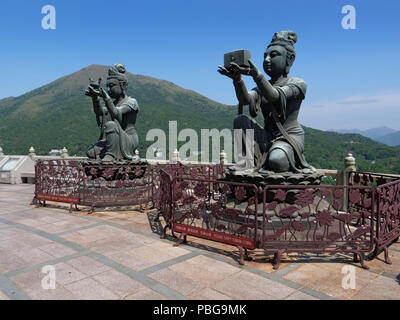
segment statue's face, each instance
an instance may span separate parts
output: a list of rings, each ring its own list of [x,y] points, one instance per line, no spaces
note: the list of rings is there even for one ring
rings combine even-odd
[[[111,98],[117,99],[122,95],[123,91],[118,80],[116,79],[108,79],[106,84],[108,93],[109,94]]]
[[[264,58],[263,67],[264,71],[271,77],[277,76],[286,73],[287,59],[287,50],[283,47],[279,45],[275,45],[268,48],[264,54]]]

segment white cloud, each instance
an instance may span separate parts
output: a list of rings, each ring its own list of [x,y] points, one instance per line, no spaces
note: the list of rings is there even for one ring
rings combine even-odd
[[[313,103],[308,103],[306,98],[303,102],[299,116],[299,120],[301,124],[314,128],[323,130],[332,129],[346,129],[357,128],[362,130],[382,126],[386,126],[400,131],[400,92],[388,92],[386,93],[381,93],[358,95],[351,96],[344,99],[327,101],[320,101]]]

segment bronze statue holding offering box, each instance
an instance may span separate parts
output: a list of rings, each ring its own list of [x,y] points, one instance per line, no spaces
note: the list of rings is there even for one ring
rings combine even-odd
[[[219,66],[218,72],[232,79],[239,102],[239,114],[234,120],[234,129],[254,129],[254,142],[259,150],[264,156],[265,161],[258,172],[289,172],[306,174],[315,172],[314,168],[307,163],[304,157],[304,132],[297,120],[301,104],[306,94],[307,85],[303,79],[287,76],[296,56],[294,45],[298,39],[294,31],[283,31],[275,33],[264,54],[263,70],[272,78],[268,81],[250,59],[250,53],[246,50],[240,50],[229,53],[224,56],[224,66]],[[260,126],[256,121],[242,114],[244,105],[249,105],[249,113],[252,118],[257,117],[260,108],[264,118],[264,127]],[[257,86],[250,91],[248,91],[242,78],[242,74],[248,76],[252,76]],[[243,167],[243,163],[238,162],[234,169],[239,170]],[[246,150],[244,145],[241,150]]]

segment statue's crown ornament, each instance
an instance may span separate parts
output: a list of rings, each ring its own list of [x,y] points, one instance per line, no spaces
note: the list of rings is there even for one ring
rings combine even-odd
[[[108,79],[110,79],[115,78],[121,81],[127,82],[127,78],[125,74],[126,70],[125,66],[121,64],[116,64],[108,69]]]
[[[275,32],[275,33],[268,47],[274,45],[290,46],[294,48],[294,44],[296,43],[298,38],[296,33],[294,31],[290,30],[283,30],[285,31]]]

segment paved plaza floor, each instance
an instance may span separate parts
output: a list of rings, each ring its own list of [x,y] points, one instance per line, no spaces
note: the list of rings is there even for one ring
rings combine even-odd
[[[392,265],[385,264],[382,253],[377,259],[365,262],[371,269],[365,270],[352,261],[353,255],[284,255],[279,270],[273,270],[268,257],[261,250],[252,253],[254,260],[241,267],[237,262],[238,254],[237,248],[188,236],[188,243],[174,247],[175,240],[169,238],[162,240],[155,231],[158,226],[150,222],[154,211],[141,212],[136,208],[109,208],[99,209],[88,215],[88,208],[82,207],[82,211],[69,213],[68,206],[49,202],[47,208],[30,205],[34,190],[34,185],[16,185],[0,184],[0,299],[138,299],[177,300],[194,299],[198,300],[233,299],[281,300],[340,299],[400,299],[400,243],[394,243],[389,249]],[[49,273],[45,266],[53,266],[56,282],[55,289],[46,288]],[[355,283],[351,282],[349,275],[354,275]]]

